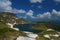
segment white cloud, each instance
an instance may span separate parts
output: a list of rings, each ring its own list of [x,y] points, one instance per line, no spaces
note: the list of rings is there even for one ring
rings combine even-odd
[[[38,14],[37,17],[38,18],[43,19],[41,20],[45,19],[56,20],[60,20],[60,11],[56,11],[54,8],[50,14],[50,12],[46,12],[42,14]]]
[[[35,16],[34,15],[34,11],[30,10],[27,12],[25,18],[29,17],[28,16],[34,19],[37,19],[44,20],[42,19],[47,20],[60,20],[60,11],[55,11],[57,10],[53,9],[52,12],[44,12],[43,14],[39,14]]]
[[[26,11],[21,9],[17,11],[20,13],[26,13]]]
[[[31,10],[30,9],[27,13],[27,15],[32,16],[33,15],[33,11]]]
[[[31,3],[38,3],[36,2],[42,3],[43,0],[30,0]]]
[[[29,10],[26,14],[26,15],[32,17],[30,18],[35,18],[33,15],[34,12],[31,10]]]
[[[36,15],[39,17],[42,18],[51,18],[51,16],[50,12],[46,12],[46,13]]]
[[[15,13],[26,13],[26,11],[21,9],[20,10],[16,9],[14,9],[10,12]]]
[[[12,9],[11,5],[13,4],[8,0],[0,0],[0,11],[11,10]]]
[[[60,0],[53,0],[56,2],[60,2]]]
[[[0,11],[5,12],[17,13],[26,13],[26,11],[21,9],[19,10],[14,8],[14,9],[11,7],[12,3],[10,0],[0,0]]]
[[[56,11],[54,8],[52,11],[52,15],[53,14],[57,16],[60,16],[60,11]]]

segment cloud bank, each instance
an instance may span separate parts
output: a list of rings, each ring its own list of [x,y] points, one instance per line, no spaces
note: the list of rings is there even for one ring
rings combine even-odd
[[[42,3],[43,0],[30,0],[31,3],[38,3],[36,2],[41,3]]]
[[[19,10],[14,8],[14,9],[11,7],[12,3],[10,0],[0,0],[0,12],[6,12],[17,13],[26,13],[26,11],[22,9]]]
[[[35,16],[32,15],[34,15],[34,11],[33,10],[29,10],[26,15],[30,16],[32,19],[36,19],[45,20],[60,20],[60,11],[58,11],[54,9],[52,9],[52,12],[45,12],[41,14],[40,13]]]

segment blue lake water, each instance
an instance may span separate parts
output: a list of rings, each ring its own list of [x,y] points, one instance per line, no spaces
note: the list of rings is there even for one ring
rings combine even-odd
[[[21,24],[13,26],[19,28],[20,31],[27,31],[37,33],[42,32],[42,30],[36,30],[31,27],[35,24]]]

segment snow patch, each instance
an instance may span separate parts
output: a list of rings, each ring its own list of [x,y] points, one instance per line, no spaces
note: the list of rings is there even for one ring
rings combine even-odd
[[[55,31],[52,29],[47,29],[47,31]]]
[[[47,34],[48,35],[44,35],[45,38],[49,38],[51,37]]]
[[[17,40],[36,40],[36,37],[38,37],[38,35],[31,32],[22,31],[25,33],[26,33],[27,36],[21,36],[17,37]]]
[[[17,28],[11,28],[18,31],[20,30]]]
[[[27,36],[33,38],[39,37],[38,36],[38,35],[31,32],[24,31],[24,34],[25,32]]]
[[[16,24],[16,22],[13,24],[9,23],[5,23],[10,26],[10,28],[14,29],[15,30],[19,31],[19,29],[17,28],[15,28],[12,26]]]
[[[60,35],[56,34],[52,36],[59,37],[59,36]]]
[[[58,34],[52,35],[47,34],[43,36],[46,38],[50,38],[51,36],[55,37],[59,37],[60,35],[58,35]]]
[[[32,32],[23,31],[24,33],[31,34]]]
[[[27,37],[21,36],[20,36],[15,40],[35,40],[35,39]]]
[[[35,38],[39,36],[36,34],[27,34],[28,37]]]
[[[5,23],[11,27],[9,28],[13,28],[13,24],[7,23]]]

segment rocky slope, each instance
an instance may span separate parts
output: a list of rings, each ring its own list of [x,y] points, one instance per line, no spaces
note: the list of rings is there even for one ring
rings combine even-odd
[[[11,23],[12,24],[16,22],[18,24],[26,24],[28,22],[26,20],[22,18],[18,18],[16,15],[16,14],[5,12],[1,12],[0,15],[0,21],[4,22],[5,23]]]

